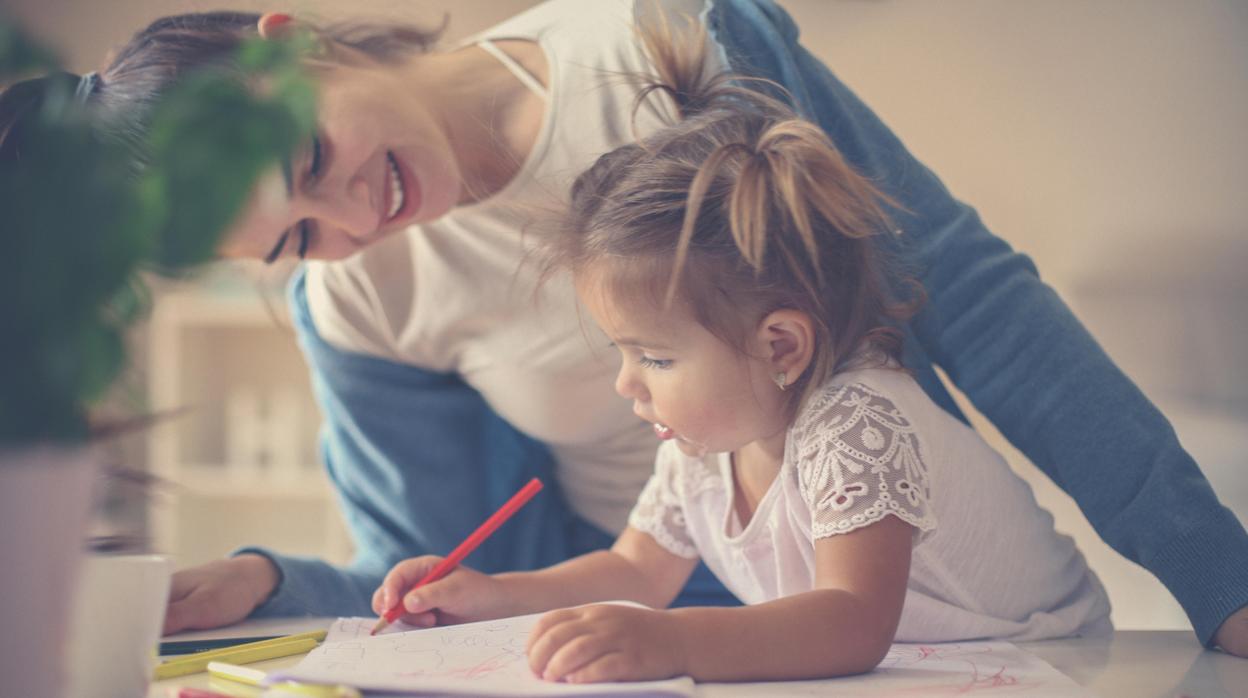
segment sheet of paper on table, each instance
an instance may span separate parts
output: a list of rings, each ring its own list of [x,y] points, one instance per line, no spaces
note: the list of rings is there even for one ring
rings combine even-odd
[[[534,676],[527,663],[525,648],[529,633],[542,613],[498,620],[417,630],[399,623],[378,636],[368,636],[376,618],[341,618],[332,625],[326,640],[295,667],[271,674],[270,681],[291,679],[309,682],[349,684],[364,690],[416,695],[523,696],[586,696],[599,695],[694,696],[694,683],[686,677],[663,681],[574,685],[545,681]]]
[[[978,696],[1012,696],[1076,698],[1093,695],[1046,663],[1006,642],[980,642],[937,644],[895,644],[876,670],[861,676],[814,681],[738,684],[695,684],[687,677],[654,682],[572,685],[544,681],[532,675],[523,652],[529,632],[541,614],[429,629],[414,629],[398,624],[379,636],[369,637],[374,618],[341,618],[332,625],[325,642],[295,667],[272,674],[270,680],[290,679],[326,683],[341,683],[372,691],[408,695],[531,696],[572,696],[613,695],[750,697],[757,696],[893,696],[897,695],[950,696],[972,693]]]

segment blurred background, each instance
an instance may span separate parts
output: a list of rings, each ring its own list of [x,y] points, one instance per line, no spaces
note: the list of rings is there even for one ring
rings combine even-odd
[[[861,96],[958,197],[975,206],[990,229],[1030,256],[1118,363],[1166,413],[1225,503],[1244,521],[1248,514],[1248,263],[1248,137],[1248,3],[1241,0],[1049,0],[1023,3],[979,0],[781,0],[801,28],[804,43]],[[117,446],[117,461],[160,476],[170,484],[143,489],[116,483],[101,503],[100,535],[149,536],[152,546],[175,555],[179,566],[197,564],[253,542],[345,562],[351,550],[315,452],[316,413],[301,358],[283,316],[280,273],[239,263],[225,263],[195,283],[159,287],[153,318],[133,337],[138,360],[127,398],[156,409],[187,405],[189,413]],[[364,15],[436,25],[449,14],[449,42],[537,4],[528,0],[307,0],[300,2],[145,0],[0,0],[0,8],[60,52],[67,66],[80,73],[102,66],[106,53],[150,20],[169,13],[210,9],[280,10],[327,18]],[[972,414],[976,426],[1030,483],[1063,532],[1073,535],[1110,591],[1119,628],[1186,628],[1190,625],[1158,581],[1102,544],[1071,500],[1008,445],[982,418]]]

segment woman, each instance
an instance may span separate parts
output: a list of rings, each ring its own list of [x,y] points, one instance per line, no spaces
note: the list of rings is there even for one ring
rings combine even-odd
[[[1155,572],[1185,606],[1201,641],[1248,656],[1248,536],[1232,514],[1222,507],[1163,417],[1114,366],[1025,258],[988,232],[970,208],[956,201],[855,96],[797,43],[797,30],[784,12],[766,0],[743,0],[586,3],[554,0],[515,17],[454,51],[424,54],[428,36],[395,30],[328,34],[328,61],[317,64],[321,90],[319,136],[294,163],[288,184],[274,175],[233,227],[221,253],[273,259],[287,254],[343,261],[310,263],[291,285],[291,304],[325,418],[322,452],[354,537],[358,558],[346,569],[253,548],[177,575],[165,630],[219,626],[253,614],[367,614],[369,595],[392,562],[425,552],[444,553],[527,477],[541,475],[559,487],[535,501],[469,561],[483,571],[534,568],[608,543],[649,472],[655,442],[611,393],[609,349],[589,346],[569,289],[551,285],[534,304],[522,261],[548,212],[557,212],[565,186],[597,156],[663,123],[651,110],[631,124],[634,87],[617,76],[648,68],[633,28],[659,12],[685,12],[708,24],[712,65],[773,80],[788,91],[799,108],[823,127],[849,160],[897,202],[898,245],[929,293],[926,308],[907,328],[906,363],[936,404],[962,417],[931,368],[936,363],[1003,433],[1074,498],[1110,545]],[[129,114],[180,69],[221,59],[243,36],[279,34],[289,23],[284,17],[213,14],[162,20],[140,34],[101,76],[90,98],[116,114]],[[686,602],[724,601],[722,590],[694,583]]]

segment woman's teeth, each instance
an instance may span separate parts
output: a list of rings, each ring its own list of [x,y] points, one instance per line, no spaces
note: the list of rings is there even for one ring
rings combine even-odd
[[[391,175],[390,180],[391,198],[391,202],[389,210],[387,214],[387,220],[393,219],[396,214],[402,209],[404,201],[404,191],[400,171],[392,154],[387,154],[387,162],[389,166]]]
[[[673,438],[675,436],[675,432],[669,427],[660,423],[654,423],[653,428],[658,438],[665,440]]]

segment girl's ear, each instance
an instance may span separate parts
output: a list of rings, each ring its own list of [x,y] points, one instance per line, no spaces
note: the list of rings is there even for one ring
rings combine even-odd
[[[280,37],[295,26],[294,20],[289,14],[269,12],[262,15],[257,24],[257,28],[261,37],[265,39],[272,39]]]
[[[816,341],[814,326],[808,314],[797,309],[780,309],[767,314],[759,323],[756,335],[764,360],[768,362],[768,367],[776,382],[783,387],[795,383],[813,360]]]

